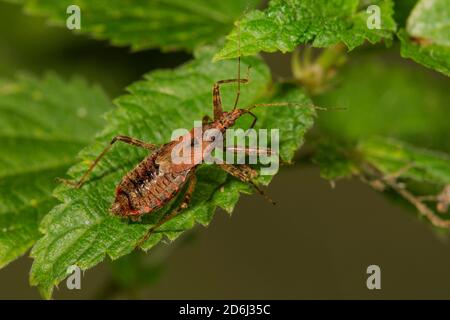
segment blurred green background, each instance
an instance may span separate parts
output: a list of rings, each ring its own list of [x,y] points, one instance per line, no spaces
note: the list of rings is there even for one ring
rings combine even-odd
[[[147,256],[139,253],[128,256],[113,264],[103,263],[85,273],[82,279],[82,290],[66,290],[64,281],[55,292],[55,298],[125,298],[232,299],[369,298],[450,298],[450,257],[447,239],[436,234],[427,223],[420,222],[415,213],[393,204],[382,195],[355,180],[341,181],[334,190],[320,177],[318,169],[300,160],[296,165],[284,168],[267,191],[278,203],[274,207],[258,196],[243,197],[231,218],[221,211],[208,228],[199,227],[170,245],[161,245]],[[340,113],[321,113],[317,128],[336,138],[355,139],[362,136],[385,133],[427,148],[450,151],[450,133],[447,114],[443,108],[448,104],[450,83],[447,78],[399,57],[398,49],[395,45],[388,50],[380,47],[361,48],[349,54],[349,62],[342,70],[336,81],[334,91],[316,99],[318,105],[346,105],[353,117]],[[20,7],[0,2],[0,77],[9,77],[22,70],[40,75],[47,70],[53,70],[66,77],[78,74],[103,87],[111,99],[123,93],[124,87],[152,69],[176,67],[191,57],[184,53],[161,53],[156,50],[132,53],[126,48],[115,48],[104,42],[92,40],[85,36],[77,36],[64,29],[50,27],[41,19],[24,15]],[[0,271],[0,299],[39,298],[37,290],[28,286],[28,274],[32,259],[24,256]],[[264,55],[275,77],[290,77],[289,56],[280,54]],[[366,267],[372,264],[381,266],[381,290],[369,291],[366,286]]]

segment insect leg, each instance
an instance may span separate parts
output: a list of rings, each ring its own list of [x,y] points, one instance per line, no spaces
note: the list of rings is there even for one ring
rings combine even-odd
[[[215,120],[219,119],[222,115],[223,111],[222,107],[222,103],[220,91],[220,85],[228,83],[247,83],[249,82],[249,78],[248,73],[246,78],[238,79],[232,79],[220,80],[215,83],[213,87],[213,101],[214,111],[213,109],[214,116],[214,120]],[[239,98],[240,93],[240,89],[239,89],[236,97],[235,104],[236,105],[237,105]]]
[[[273,154],[274,154],[270,148],[259,148],[239,147],[227,147],[226,146],[225,151],[229,151],[237,153],[242,152],[246,155],[253,155],[255,154],[265,156],[269,156]]]
[[[118,135],[112,139],[110,143],[100,154],[94,161],[83,175],[77,183],[73,181],[64,179],[57,179],[64,183],[72,186],[75,188],[80,188],[84,183],[86,179],[101,159],[111,148],[115,142],[119,141],[136,146],[150,150],[157,148],[157,145],[147,143],[142,141],[128,136]]]
[[[195,189],[196,178],[193,174],[189,181],[189,184],[185,193],[184,198],[181,204],[169,213],[164,216],[164,217],[148,230],[146,234],[140,239],[136,246],[137,247],[141,246],[156,230],[158,228],[165,223],[174,218],[179,214],[185,209],[187,208],[190,202],[193,193]]]
[[[233,109],[236,108],[239,101],[240,93],[240,83],[249,83],[249,76],[250,66],[248,67],[247,72],[246,78],[241,79],[240,72],[240,64],[241,60],[240,53],[240,23],[238,20],[237,24],[238,32],[238,62],[237,75],[237,79],[220,80],[214,84],[213,91],[214,118],[215,121],[221,117],[223,112],[219,86],[225,83],[231,83],[233,82],[238,84],[237,89],[235,101]]]
[[[303,108],[307,108],[317,110],[323,111],[340,110],[346,110],[346,108],[340,107],[336,107],[328,108],[311,105],[302,103],[290,102],[274,102],[272,103],[263,103],[251,105],[251,106],[244,109],[248,114],[250,110],[251,110],[257,107],[263,107],[284,106],[298,106]]]
[[[202,119],[202,125],[204,125],[210,122],[211,122],[211,118],[207,115],[205,115]]]
[[[220,167],[225,171],[235,177],[244,182],[249,182],[254,178],[258,177],[258,172],[254,169],[247,165],[239,165],[239,166],[228,164],[219,164]]]
[[[145,142],[128,136],[119,135],[115,137],[114,137],[111,142],[110,145],[114,144],[116,141],[120,141],[129,144],[146,149],[151,150],[157,148],[157,145],[148,143]]]
[[[253,129],[257,121],[257,118],[255,114],[250,111],[245,112],[253,117],[253,121],[250,127],[250,129]]]
[[[223,170],[240,180],[244,182],[249,183],[267,200],[273,204],[276,204],[271,198],[267,196],[264,191],[252,180],[258,176],[258,172],[254,169],[247,165],[238,165],[222,164],[218,164]]]
[[[271,149],[272,148],[263,148],[255,147],[257,148],[245,147],[225,147],[223,151],[225,152],[242,153],[246,155],[246,156],[255,155],[266,157],[267,156],[272,156],[274,155],[279,156],[279,154]],[[283,160],[283,159],[279,157],[278,161],[282,164],[286,164],[287,162]],[[216,162],[219,163],[221,162]]]

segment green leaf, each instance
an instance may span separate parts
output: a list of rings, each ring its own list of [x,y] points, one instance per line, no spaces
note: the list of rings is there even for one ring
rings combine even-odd
[[[365,161],[370,163],[386,175],[397,173],[408,166],[412,167],[402,173],[400,177],[411,179],[420,182],[444,186],[450,184],[450,157],[446,154],[415,147],[409,144],[396,140],[377,137],[363,140],[358,143],[357,149]]]
[[[410,36],[417,38],[425,39],[437,45],[450,46],[450,0],[420,0],[413,9],[407,21],[407,25],[406,30]]]
[[[68,167],[74,163],[77,152],[90,141],[103,122],[99,115],[111,107],[104,93],[97,87],[90,87],[83,79],[75,78],[67,82],[51,73],[40,79],[22,73],[13,80],[0,79],[0,152],[2,156],[0,160],[0,267],[4,266],[21,255],[32,246],[39,237],[38,225],[42,218],[57,202],[51,194],[56,185],[55,178],[64,174]]]
[[[81,12],[81,33],[87,33],[98,39],[110,40],[113,45],[122,46],[131,46],[133,50],[140,50],[152,48],[161,48],[165,50],[185,49],[189,51],[202,44],[210,43],[229,32],[233,22],[244,10],[254,8],[260,0],[232,0],[228,1],[210,0],[100,0],[93,1],[79,0],[16,0],[24,4],[27,13],[47,17],[52,24],[65,27],[68,16],[66,9],[71,5],[79,5]]]
[[[31,272],[30,281],[32,285],[38,285],[46,299],[51,296],[53,287],[67,276],[66,271],[69,266],[76,265],[85,270],[101,262],[107,255],[113,260],[131,252],[147,230],[172,208],[169,204],[163,211],[147,216],[142,223],[135,223],[110,215],[109,209],[114,197],[114,191],[122,176],[146,156],[146,152],[128,145],[116,145],[98,165],[88,183],[78,190],[62,186],[54,193],[63,202],[51,211],[42,222],[41,229],[45,234],[33,248],[32,255],[35,259]],[[174,70],[155,71],[146,75],[144,80],[135,83],[128,88],[129,94],[117,99],[118,108],[107,116],[108,124],[95,143],[83,150],[81,154],[82,161],[70,169],[70,176],[79,178],[89,164],[109,142],[112,137],[118,134],[128,135],[153,143],[162,144],[170,141],[172,130],[179,128],[192,128],[195,120],[201,120],[205,114],[212,115],[211,85],[217,80],[230,78],[236,75],[236,62],[228,61],[212,64],[211,59],[216,48],[207,47],[196,53],[196,59]],[[231,212],[241,192],[250,193],[253,189],[231,177],[215,165],[203,165],[196,172],[198,182],[189,207],[176,218],[160,227],[142,247],[146,251],[165,238],[172,240],[197,223],[207,226],[210,222],[217,206]],[[280,128],[280,150],[283,160],[288,161],[299,146],[305,131],[311,127],[315,113],[313,108],[292,107],[264,108],[256,109],[259,127]],[[259,58],[243,58],[242,69],[252,65],[250,85],[242,85],[240,105],[247,106],[267,95],[270,91],[271,79],[269,69]],[[311,103],[299,89],[291,89],[286,92],[280,91],[283,96],[274,99]],[[224,106],[231,106],[234,100],[236,86],[230,85],[221,89]],[[248,124],[252,118],[246,118],[243,122]]]
[[[406,31],[402,29],[398,36],[402,42],[401,53],[404,58],[410,58],[421,64],[438,71],[450,77],[450,0],[421,0],[416,4],[407,21]]]
[[[322,177],[328,180],[334,180],[355,175],[364,174],[367,163],[379,170],[382,176],[378,178],[400,173],[399,177],[412,180],[418,183],[424,183],[428,185],[436,185],[441,187],[450,184],[450,159],[449,155],[445,153],[417,147],[399,140],[380,136],[375,136],[368,138],[364,138],[353,145],[349,144],[343,145],[329,142],[321,145],[313,161],[320,166]]]
[[[313,162],[317,164],[320,168],[321,177],[328,180],[333,181],[343,178],[348,178],[357,173],[358,171],[358,167],[352,159],[351,150],[350,146],[343,146],[342,144],[331,141],[324,141],[318,145],[316,152],[313,158]]]
[[[255,10],[246,14],[240,22],[240,54],[245,55],[251,55],[261,52],[273,52],[278,51],[285,52],[292,51],[300,44],[310,43],[317,47],[326,47],[342,42],[346,44],[348,48],[352,49],[362,44],[367,40],[373,44],[382,40],[391,40],[396,27],[393,17],[393,3],[389,0],[382,0],[372,1],[371,4],[379,6],[381,17],[381,29],[369,29],[366,24],[371,13],[366,12],[368,5],[365,1],[351,0],[332,0],[326,1],[304,0],[271,0],[267,9],[263,11]],[[215,56],[216,60],[235,57],[239,55],[237,48],[238,36],[237,26],[228,36],[228,40],[223,49]]]
[[[426,44],[422,45],[418,44],[411,40],[404,30],[402,30],[397,34],[401,42],[401,53],[402,57],[406,58],[410,58],[419,63],[427,67],[435,70],[447,76],[450,76],[450,47],[432,44]]]
[[[333,106],[346,107],[348,110],[323,113],[318,119],[318,127],[322,133],[341,141],[354,142],[376,135],[388,136],[412,143],[417,146],[450,152],[450,137],[448,121],[448,89],[450,82],[448,78],[416,65],[410,65],[396,55],[395,49],[385,53],[378,51],[372,51],[362,51],[352,53],[352,57],[346,65],[340,69],[337,78],[338,86],[325,94],[316,98],[316,104],[323,106]]]
[[[450,220],[444,216],[448,211],[448,191],[450,187],[450,156],[444,153],[416,147],[410,144],[380,136],[362,139],[355,145],[348,144],[344,146],[335,143],[330,147],[320,149],[314,161],[321,166],[322,177],[334,181],[340,178],[355,175],[378,191],[383,191],[390,199],[414,209],[420,216],[424,217],[438,230],[448,230],[450,226]]]

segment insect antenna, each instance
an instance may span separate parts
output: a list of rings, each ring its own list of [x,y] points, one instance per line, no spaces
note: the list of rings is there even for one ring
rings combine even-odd
[[[326,111],[347,110],[347,108],[343,107],[328,107],[330,108],[325,107],[321,107],[313,105],[299,103],[291,102],[276,102],[272,103],[267,103],[255,104],[243,110],[249,111],[258,107],[262,107],[283,106],[298,106],[317,110],[324,111]]]
[[[234,105],[233,110],[236,109],[239,100],[240,94],[240,65],[241,61],[240,42],[240,22],[239,19],[236,23],[237,28],[238,44],[238,63],[237,80],[238,78],[237,85],[237,92],[235,101]]]

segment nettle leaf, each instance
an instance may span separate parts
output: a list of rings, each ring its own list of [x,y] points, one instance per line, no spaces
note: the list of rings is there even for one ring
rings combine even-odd
[[[273,52],[277,51],[286,52],[292,51],[300,44],[310,43],[316,47],[325,47],[344,42],[348,48],[352,49],[362,44],[367,40],[373,44],[384,39],[390,41],[396,26],[393,16],[393,4],[391,0],[384,0],[372,1],[368,5],[366,1],[352,0],[334,0],[326,1],[304,0],[271,0],[267,9],[263,11],[255,10],[248,13],[241,19],[239,28],[237,27],[227,36],[228,40],[223,49],[215,56],[216,60],[235,57],[239,55],[237,44],[240,35],[240,54],[245,55],[251,55],[261,52]],[[366,10],[369,5],[377,5],[380,10],[380,29],[369,29],[367,25],[370,14]]]
[[[446,216],[449,204],[448,193],[450,186],[450,156],[444,153],[416,147],[410,144],[389,138],[379,136],[363,139],[353,146],[348,144],[344,147],[335,143],[333,147],[328,147],[324,156],[324,150],[318,152],[315,160],[321,167],[322,177],[334,181],[342,177],[356,176],[371,186],[377,191],[381,191],[392,200],[394,200],[400,204],[408,204],[408,208],[414,208],[417,213],[439,230],[449,230],[450,222]]]
[[[141,222],[133,222],[110,215],[109,209],[114,197],[115,187],[124,175],[146,156],[147,152],[128,145],[116,145],[100,163],[87,183],[80,190],[61,186],[54,192],[62,203],[53,209],[45,218],[41,226],[44,235],[33,248],[32,255],[35,259],[30,276],[31,284],[39,286],[44,297],[49,298],[55,285],[67,276],[67,268],[73,264],[87,270],[109,256],[112,260],[131,252],[147,230],[172,208],[169,204],[161,213],[151,214]],[[116,99],[117,109],[107,115],[108,124],[98,137],[96,142],[82,151],[80,156],[83,161],[71,168],[70,175],[74,178],[79,178],[93,160],[116,134],[122,134],[159,144],[170,141],[172,131],[178,128],[192,129],[195,120],[200,121],[205,114],[212,115],[212,86],[215,81],[236,77],[236,61],[225,61],[213,64],[211,58],[216,48],[207,47],[196,53],[196,59],[174,70],[155,71],[146,75],[145,79],[128,87],[129,94]],[[171,240],[176,238],[184,231],[199,223],[205,226],[209,224],[216,208],[220,207],[231,213],[240,193],[252,193],[252,188],[230,177],[218,167],[213,165],[203,165],[196,171],[198,182],[189,207],[174,219],[164,224],[143,244],[142,249],[148,250],[164,238]],[[300,145],[305,131],[311,127],[315,113],[313,108],[292,107],[262,108],[256,111],[260,128],[280,128],[280,152],[283,159],[288,162]],[[252,65],[250,85],[242,85],[241,106],[250,105],[270,93],[271,79],[268,67],[259,58],[242,58],[242,68]],[[281,96],[273,98],[307,104],[311,103],[299,89],[279,90]],[[233,105],[236,89],[233,84],[221,89],[225,106]]]
[[[26,252],[40,236],[38,226],[42,218],[58,201],[52,197],[52,191],[56,185],[55,178],[64,175],[65,171],[75,162],[75,157],[80,148],[92,141],[93,135],[103,124],[100,115],[111,107],[107,97],[98,87],[92,87],[78,77],[66,82],[54,74],[50,73],[41,79],[24,74],[19,75],[13,80],[1,79],[0,84],[0,160],[0,268]]]
[[[416,5],[408,18],[407,23],[406,30],[401,30],[398,35],[402,44],[401,49],[401,53],[403,57],[412,59],[419,63],[442,73],[450,77],[450,0],[420,0]]]
[[[378,137],[363,140],[358,143],[357,149],[363,159],[376,167],[386,175],[400,172],[410,165],[409,169],[402,172],[401,177],[411,179],[420,182],[444,186],[450,184],[450,157],[445,153],[433,151],[415,147],[409,144],[396,140]]]
[[[447,76],[450,76],[450,47],[433,44],[432,43],[420,44],[414,42],[411,39],[403,29],[397,34],[401,42],[401,53],[402,57],[406,58],[410,58],[418,63],[435,70]]]
[[[327,180],[334,181],[343,178],[349,178],[358,173],[359,170],[357,165],[352,158],[352,149],[349,145],[344,145],[335,141],[324,141],[319,144],[312,161],[320,167],[320,173],[321,177]]]
[[[450,46],[450,0],[420,0],[413,9],[407,21],[407,25],[406,29],[409,35],[416,38],[425,39],[439,45]]]
[[[360,139],[357,143],[342,145],[330,142],[321,145],[317,153],[314,158],[314,162],[320,166],[322,177],[328,180],[335,180],[356,175],[364,174],[365,165],[369,164],[379,170],[381,174],[380,178],[399,173],[399,177],[408,179],[428,185],[444,186],[450,184],[450,158],[447,153],[429,150],[430,149],[420,148],[396,139],[379,136],[372,136],[374,137]]]
[[[244,10],[253,8],[261,1],[257,0],[233,0],[229,1],[209,0],[100,0],[94,1],[80,0],[16,0],[24,4],[27,13],[48,17],[50,23],[65,27],[69,14],[65,13],[70,4],[79,6],[81,13],[81,33],[87,33],[98,39],[110,40],[113,45],[122,46],[131,46],[133,50],[139,50],[151,48],[161,48],[165,50],[185,49],[190,51],[201,44],[210,43],[229,32],[233,22]]]

